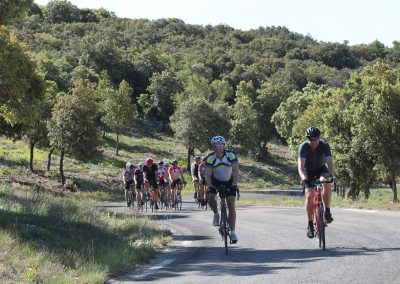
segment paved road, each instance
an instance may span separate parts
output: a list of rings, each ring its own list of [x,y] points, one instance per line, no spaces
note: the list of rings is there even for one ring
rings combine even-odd
[[[317,239],[306,239],[305,209],[278,207],[241,207],[237,209],[238,220],[237,227],[239,242],[231,246],[229,255],[225,256],[222,242],[215,227],[211,226],[212,216],[211,211],[200,211],[188,197],[181,213],[157,213],[159,221],[163,226],[173,229],[175,240],[170,247],[149,264],[109,281],[109,283],[312,283],[400,283],[400,212],[392,212],[336,209],[332,210],[335,221],[327,228],[327,250],[323,251],[319,248]]]

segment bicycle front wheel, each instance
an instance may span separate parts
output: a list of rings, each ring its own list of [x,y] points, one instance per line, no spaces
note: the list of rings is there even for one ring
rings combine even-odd
[[[321,246],[324,251],[326,247],[325,242],[325,231],[324,214],[324,208],[322,202],[319,204],[318,205],[319,221],[319,225],[320,231],[319,229],[320,248]]]
[[[222,230],[223,238],[225,249],[225,254],[228,255],[228,236],[227,219],[227,215],[226,208],[222,208],[221,211],[221,216]]]

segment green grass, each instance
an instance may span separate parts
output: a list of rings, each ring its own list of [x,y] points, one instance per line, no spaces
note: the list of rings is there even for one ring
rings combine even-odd
[[[14,187],[5,183],[0,183],[0,244],[3,252],[0,268],[0,281],[4,282],[77,283],[103,283],[105,279],[134,265],[154,256],[156,252],[156,248],[167,244],[172,238],[169,232],[157,228],[155,223],[145,217],[120,214],[110,214],[101,209],[94,201],[84,195],[75,195],[65,196],[53,193],[37,193],[26,187]]]

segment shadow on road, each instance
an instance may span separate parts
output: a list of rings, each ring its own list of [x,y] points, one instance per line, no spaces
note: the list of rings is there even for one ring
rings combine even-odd
[[[313,262],[318,263],[318,260],[348,256],[374,255],[389,251],[400,251],[400,248],[378,248],[356,247],[337,247],[324,251],[317,249],[301,249],[291,250],[287,249],[277,250],[257,250],[245,248],[239,248],[231,247],[230,254],[226,257],[222,245],[221,248],[209,247],[193,248],[207,251],[193,261],[193,256],[183,248],[178,250],[176,258],[180,261],[172,263],[156,273],[139,280],[144,281],[150,281],[181,276],[189,272],[194,275],[205,276],[220,276],[225,275],[246,276],[261,275],[284,269],[293,269],[300,268],[302,263]],[[178,236],[185,240],[194,240],[198,238],[205,238],[202,236]],[[131,275],[118,278],[119,281],[133,280]],[[190,257],[191,261],[184,261]]]

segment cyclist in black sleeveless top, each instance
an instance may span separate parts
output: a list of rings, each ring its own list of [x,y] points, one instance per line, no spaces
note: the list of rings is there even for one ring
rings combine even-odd
[[[319,179],[323,181],[333,178],[334,170],[333,161],[329,144],[325,141],[320,139],[321,131],[315,127],[309,127],[306,131],[307,140],[302,143],[299,148],[298,159],[298,171],[305,189],[306,201],[305,201],[308,220],[307,235],[310,239],[314,237],[313,216],[314,195],[315,191],[312,187],[311,181],[314,179]],[[325,208],[325,218],[328,223],[332,223],[333,219],[331,215],[330,208],[331,193],[330,184],[324,182],[322,196]]]

